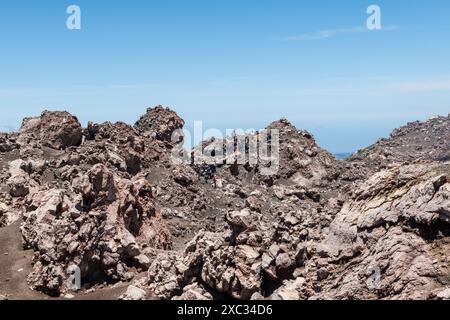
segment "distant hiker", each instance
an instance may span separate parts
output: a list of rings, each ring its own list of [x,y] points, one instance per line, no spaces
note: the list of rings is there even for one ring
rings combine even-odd
[[[218,186],[218,181],[216,180],[218,180],[216,175],[214,175],[213,178],[213,185],[216,190]]]
[[[209,165],[203,160],[201,164],[199,166],[195,166],[194,169],[197,174],[206,182],[213,179],[215,175],[216,171],[216,165],[214,164]]]
[[[200,166],[200,176],[204,178],[205,178],[206,181],[207,179],[208,169],[208,165],[207,165],[205,160],[203,160]]]
[[[236,133],[236,132],[234,129],[232,137],[233,139],[233,149],[234,151],[232,152],[237,153],[238,143],[238,139]]]

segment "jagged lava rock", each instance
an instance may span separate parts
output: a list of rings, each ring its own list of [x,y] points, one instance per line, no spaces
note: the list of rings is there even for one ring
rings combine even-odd
[[[172,142],[172,135],[175,130],[182,129],[184,125],[184,120],[179,117],[176,113],[168,108],[161,106],[156,107],[148,109],[146,114],[139,119],[136,123],[134,127],[138,130],[142,132],[146,133],[154,137],[159,140],[170,143]]]
[[[30,141],[35,140],[46,146],[56,149],[64,149],[73,146],[77,146],[81,143],[82,137],[82,128],[77,118],[66,112],[57,111],[53,112],[49,111],[44,111],[40,117],[24,119],[23,123],[20,130],[19,140],[25,144]]]

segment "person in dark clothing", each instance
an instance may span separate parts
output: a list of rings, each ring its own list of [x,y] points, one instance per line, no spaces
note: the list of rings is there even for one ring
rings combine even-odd
[[[208,165],[204,160],[199,166],[195,166],[194,170],[195,170],[197,174],[207,182],[210,180],[214,179],[214,178],[216,171],[216,167],[214,164],[210,165]]]

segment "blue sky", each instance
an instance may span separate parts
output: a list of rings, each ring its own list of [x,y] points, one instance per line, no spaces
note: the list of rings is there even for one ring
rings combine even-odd
[[[311,131],[322,146],[333,152],[348,152],[369,145],[398,126],[407,122],[450,112],[450,2],[446,0],[375,1],[351,0],[342,1],[236,0],[161,0],[97,1],[75,0],[4,0],[0,5],[0,129],[17,128],[23,117],[39,114],[43,109],[63,109],[73,112],[84,124],[88,119],[99,122],[121,120],[132,123],[150,106],[160,104],[172,106],[187,122],[189,129],[195,120],[203,120],[205,128],[262,128],[275,119],[286,117],[299,127]],[[73,3],[81,7],[82,13],[82,30],[72,32],[66,28],[66,8]],[[382,12],[382,31],[366,31],[367,7],[372,4],[380,5]]]

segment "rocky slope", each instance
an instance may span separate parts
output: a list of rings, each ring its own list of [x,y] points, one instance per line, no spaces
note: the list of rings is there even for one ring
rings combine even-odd
[[[33,289],[54,297],[116,288],[126,284],[131,286],[120,295],[121,299],[257,299],[448,299],[450,295],[450,167],[447,162],[449,151],[450,118],[439,117],[424,123],[414,123],[393,132],[391,138],[383,140],[343,161],[339,161],[316,144],[311,134],[297,129],[285,119],[269,124],[266,131],[277,130],[279,135],[278,170],[268,176],[264,171],[274,161],[260,155],[256,165],[251,158],[252,143],[263,138],[263,133],[250,134],[235,139],[243,142],[243,146],[234,146],[235,138],[205,141],[201,146],[215,150],[233,149],[223,158],[210,154],[217,166],[216,188],[201,179],[189,161],[175,164],[171,157],[179,139],[172,139],[172,133],[183,127],[184,121],[169,109],[159,106],[151,109],[132,126],[122,123],[89,124],[83,129],[76,117],[64,112],[45,112],[39,117],[25,119],[19,132],[0,135],[0,227],[19,223],[24,248],[35,252],[27,282]],[[75,289],[72,283],[74,272],[80,273],[82,287]],[[15,292],[11,299],[28,296]],[[4,296],[11,297],[11,292],[0,292]],[[236,161],[242,154],[244,162]]]
[[[369,147],[359,151],[347,159],[348,164],[347,179],[352,180],[361,180],[383,169],[387,169],[393,165],[404,164],[410,164],[422,160],[428,160],[441,162],[450,161],[450,150],[448,142],[450,139],[450,115],[447,117],[437,116],[425,122],[416,121],[394,130],[388,139],[381,139],[376,143]]]

